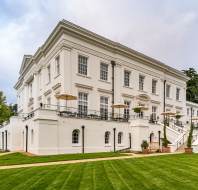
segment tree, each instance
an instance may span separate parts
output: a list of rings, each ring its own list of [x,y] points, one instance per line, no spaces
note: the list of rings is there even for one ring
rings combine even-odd
[[[183,70],[184,74],[190,78],[190,79],[187,83],[186,98],[189,101],[193,102],[198,103],[198,74],[194,68],[190,68],[187,70]]]
[[[7,105],[6,101],[6,97],[4,96],[2,91],[0,91],[0,125],[4,124],[3,123],[3,122],[8,121],[12,114],[10,107]]]

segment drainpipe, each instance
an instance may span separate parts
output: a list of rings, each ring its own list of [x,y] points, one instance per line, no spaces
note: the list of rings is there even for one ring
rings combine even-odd
[[[129,147],[131,150],[131,133],[129,133],[129,144],[130,142]]]
[[[166,80],[164,80],[164,96],[163,109],[164,113],[166,110]],[[164,116],[164,138],[166,138],[166,127],[165,124],[166,126],[165,119],[165,114]]]
[[[163,106],[164,104],[163,109],[164,113],[165,112],[166,102],[166,80],[164,80],[164,99],[163,104],[164,102]]]
[[[2,132],[2,150],[4,150],[4,132]]]
[[[85,126],[82,126],[82,152],[84,155],[84,132]]]
[[[158,131],[158,138],[159,144],[159,148],[160,150],[161,142],[161,131]]]
[[[114,144],[114,152],[116,152],[116,137],[115,139],[116,132],[116,128],[113,128],[113,132]]]
[[[7,130],[5,130],[5,151],[9,150],[8,149],[7,140]]]
[[[26,132],[26,144],[25,151],[28,152],[28,126],[27,125],[25,126]]]
[[[115,102],[115,65],[116,65],[115,61],[111,61],[112,69],[112,118],[114,118],[114,107],[113,106]]]

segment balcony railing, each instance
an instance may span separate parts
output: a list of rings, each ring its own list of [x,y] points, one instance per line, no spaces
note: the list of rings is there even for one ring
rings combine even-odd
[[[37,110],[47,110],[56,111],[58,116],[62,117],[73,118],[91,119],[96,120],[116,121],[121,122],[129,122],[129,120],[135,120],[139,119],[147,121],[151,123],[150,118],[150,116],[145,116],[141,114],[138,114],[134,115],[118,113],[116,111],[113,115],[111,112],[100,111],[88,109],[82,109],[71,107],[62,106],[56,105],[46,104],[42,104],[39,108],[27,114],[24,114],[23,118],[26,120],[33,118]]]
[[[137,114],[138,115],[133,115],[118,113],[117,112],[113,114],[110,112],[100,111],[88,109],[82,109],[71,107],[60,106],[54,105],[50,105],[44,104],[41,109],[45,109],[56,110],[59,116],[63,117],[78,118],[90,119],[101,120],[125,122],[128,122],[129,120],[140,119],[149,120],[149,118],[150,117]]]

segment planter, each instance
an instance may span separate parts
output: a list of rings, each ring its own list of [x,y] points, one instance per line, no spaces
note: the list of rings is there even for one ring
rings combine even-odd
[[[148,149],[143,149],[142,152],[144,154],[149,154],[150,152],[151,151],[147,148]]]
[[[191,148],[185,148],[185,153],[190,154],[194,153],[193,152],[193,149]]]
[[[162,152],[165,153],[170,153],[171,151],[170,147],[162,147]]]

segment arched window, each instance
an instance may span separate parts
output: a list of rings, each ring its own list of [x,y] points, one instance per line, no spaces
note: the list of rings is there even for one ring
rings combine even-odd
[[[74,144],[78,144],[79,142],[79,133],[80,133],[78,129],[74,129],[76,130],[73,130],[72,135],[72,143]]]
[[[107,131],[105,133],[105,144],[109,144],[110,142],[110,133],[111,132]]]
[[[119,132],[118,135],[118,144],[122,144],[123,133],[121,132]]]
[[[154,142],[154,133],[152,133],[154,132],[150,133],[150,143]]]

